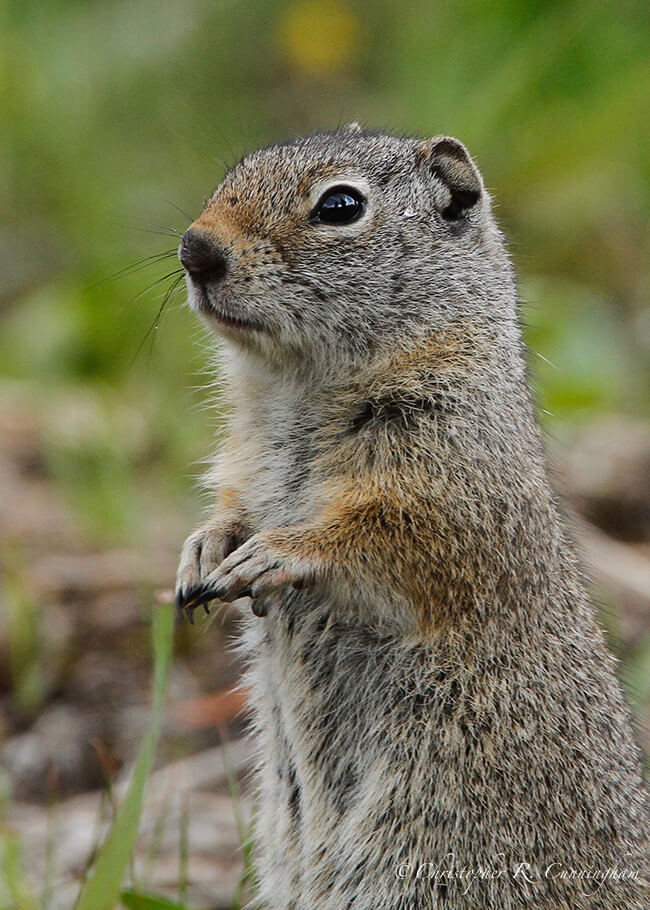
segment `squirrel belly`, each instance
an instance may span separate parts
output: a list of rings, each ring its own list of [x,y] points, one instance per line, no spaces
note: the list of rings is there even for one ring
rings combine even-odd
[[[185,544],[178,573],[177,602],[189,614],[202,603],[248,599],[242,645],[248,659],[259,751],[259,806],[255,837],[261,906],[268,908],[365,908],[483,910],[489,908],[644,908],[648,906],[648,799],[630,717],[551,487],[526,376],[513,273],[478,170],[462,144],[446,136],[423,141],[352,128],[269,147],[246,157],[229,173],[180,243],[191,305],[220,339],[229,416],[224,444],[210,476],[217,494],[214,514]]]

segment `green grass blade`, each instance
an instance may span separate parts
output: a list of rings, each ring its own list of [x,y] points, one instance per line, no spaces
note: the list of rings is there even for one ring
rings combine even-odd
[[[154,675],[154,694],[150,726],[139,754],[126,796],[111,827],[79,896],[75,910],[113,910],[120,898],[120,890],[126,867],[133,850],[138,832],[145,784],[151,770],[162,721],[167,678],[172,651],[174,614],[170,605],[156,609],[153,621]]]
[[[30,886],[24,877],[23,847],[18,838],[6,830],[6,832],[0,832],[0,901],[2,907],[20,908],[20,910],[37,910],[38,906],[36,898],[32,895]]]
[[[121,892],[120,897],[123,905],[129,910],[190,910],[186,904],[165,898],[134,891],[125,890]]]

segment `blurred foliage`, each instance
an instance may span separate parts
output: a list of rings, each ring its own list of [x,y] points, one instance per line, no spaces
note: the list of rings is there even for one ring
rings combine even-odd
[[[102,545],[141,537],[151,502],[174,503],[196,516],[191,465],[209,452],[219,417],[202,409],[212,356],[178,290],[172,292],[179,235],[201,208],[202,201],[244,151],[286,136],[334,126],[349,120],[421,135],[454,134],[468,145],[482,169],[518,269],[533,375],[552,430],[612,411],[648,416],[650,330],[648,246],[650,83],[650,17],[642,0],[459,0],[453,4],[378,0],[29,0],[0,3],[0,401],[18,401],[39,416],[48,477],[76,508],[92,542]],[[12,684],[21,710],[33,713],[48,692],[53,655],[44,645],[34,604],[21,579],[22,560],[12,539],[2,561],[15,569],[5,577]],[[29,906],[18,841],[9,837],[0,853],[0,901]],[[650,645],[647,641],[628,664],[635,687],[646,705]],[[143,906],[144,894],[125,897],[125,906]],[[180,543],[187,527],[173,528]]]
[[[551,296],[552,324],[536,311],[528,318],[542,326],[545,343],[573,355],[574,343],[551,329],[593,308],[615,333],[618,353],[640,363],[650,328],[641,310],[649,287],[646,262],[648,182],[648,21],[646,4],[634,0],[559,2],[465,0],[452,4],[311,0],[231,3],[226,0],[89,0],[43,0],[2,6],[0,116],[3,122],[1,211],[3,226],[3,291],[19,298],[3,333],[2,356],[10,372],[55,380],[82,379],[179,388],[191,357],[192,320],[169,310],[146,377],[142,362],[129,369],[130,360],[153,319],[163,283],[136,300],[130,298],[177,265],[173,259],[119,281],[87,287],[149,253],[174,249],[177,241],[131,229],[181,230],[188,221],[174,206],[194,214],[225,168],[247,148],[293,132],[331,126],[349,118],[424,134],[453,132],[465,141],[479,160],[525,277],[543,279],[543,308]],[[634,406],[636,374],[613,392],[616,406]],[[585,398],[598,406],[598,395],[588,377]],[[11,276],[14,259],[24,274]]]
[[[11,678],[11,686],[16,708],[28,716],[35,715],[42,706],[46,690],[44,675],[44,647],[38,620],[38,612],[29,591],[25,589],[22,574],[13,571],[11,564],[7,569],[3,594],[6,628],[6,640],[8,647],[8,667]]]
[[[173,650],[174,608],[170,604],[158,608],[153,617],[152,630],[154,661],[153,688],[153,701],[150,723],[131,777],[126,795],[88,873],[75,906],[77,910],[113,910],[118,902],[123,879],[138,836],[146,782],[152,770],[156,749],[162,726],[168,677]],[[176,904],[178,910],[184,909]]]
[[[650,323],[647,309],[648,97],[648,21],[646,4],[634,0],[563,2],[466,0],[452,4],[312,0],[241,2],[206,0],[43,0],[2,6],[0,40],[0,115],[4,133],[0,150],[0,299],[4,308],[0,360],[11,377],[30,382],[46,399],[61,387],[83,384],[92,391],[104,427],[92,444],[53,445],[51,470],[99,527],[125,532],[137,511],[131,489],[133,460],[128,427],[119,432],[124,410],[138,413],[155,428],[155,462],[188,493],[187,464],[208,446],[209,427],[187,386],[204,384],[196,375],[208,362],[207,352],[197,345],[195,321],[183,310],[181,289],[156,316],[177,264],[173,256],[179,235],[228,166],[246,149],[288,134],[332,126],[349,119],[421,134],[452,133],[465,140],[481,165],[519,268],[526,321],[546,409],[571,420],[604,410],[643,411],[647,384]],[[147,256],[168,251],[169,257],[125,268]]]
[[[0,5],[0,288],[2,396],[38,413],[48,476],[80,514],[90,541],[102,547],[151,533],[151,503],[170,503],[196,516],[194,480],[218,430],[218,414],[201,406],[209,396],[211,352],[184,303],[175,253],[179,236],[225,171],[244,151],[290,134],[331,127],[349,120],[425,135],[451,133],[466,142],[480,164],[518,269],[531,364],[545,420],[554,432],[612,410],[647,416],[650,334],[648,246],[650,19],[641,0],[519,1],[398,4],[389,0],[244,0],[34,0]],[[37,705],[41,691],[38,635],[18,636],[31,674],[22,675],[24,701]]]
[[[135,489],[135,468],[146,467],[147,488],[186,500],[192,483],[188,465],[209,448],[216,421],[199,408],[209,359],[208,346],[197,345],[196,321],[183,309],[182,284],[168,296],[178,265],[174,255],[179,235],[228,167],[247,149],[292,133],[330,127],[349,119],[421,134],[452,133],[466,141],[482,167],[519,270],[534,371],[546,412],[572,422],[607,410],[645,412],[650,321],[646,303],[648,291],[648,52],[650,33],[646,5],[635,0],[560,2],[466,0],[452,4],[312,0],[240,2],[205,0],[41,0],[0,6],[0,119],[2,123],[0,197],[0,359],[5,373],[52,418],[48,469],[99,538],[126,537],[136,529],[147,490]]]

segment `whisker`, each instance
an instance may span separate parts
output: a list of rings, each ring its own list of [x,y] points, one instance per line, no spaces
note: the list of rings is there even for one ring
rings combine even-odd
[[[181,214],[188,219],[189,222],[193,222],[195,219],[184,210],[176,204],[168,199],[164,201],[175,209]]]
[[[117,228],[155,233],[174,238],[180,236],[180,232],[171,226],[167,225],[160,225],[143,218],[134,219],[140,224],[134,224],[129,222],[119,221],[113,219],[109,219],[102,222]],[[147,227],[142,227],[143,224]],[[147,229],[154,229],[149,231]]]
[[[129,367],[132,367],[139,354],[150,336],[152,336],[152,343],[155,338],[155,334],[151,335],[158,328],[159,322],[169,301],[174,293],[179,287],[184,278],[184,270],[180,270],[179,274],[175,273],[171,273],[145,290],[149,290],[159,282],[176,274],[176,276],[165,293],[156,315],[139,344],[130,362]],[[148,362],[149,364],[153,349],[152,345],[149,354]]]
[[[239,127],[239,131],[241,136],[241,144],[242,152],[240,157],[243,158],[247,156],[248,150],[249,145],[248,136],[244,126],[240,111],[238,109],[237,114],[237,119]]]
[[[230,170],[232,165],[227,162],[225,158],[215,153],[214,146],[213,136],[208,137],[206,129],[199,129],[198,135],[193,135],[191,139],[187,136],[182,134],[172,127],[167,127],[168,132],[180,139],[184,146],[184,150],[191,149],[198,157],[198,153],[195,147],[198,139],[203,146],[205,151],[211,158],[216,160],[223,167],[226,172]]]
[[[178,252],[174,249],[144,257],[120,269],[116,272],[89,285],[85,290],[86,292],[108,283],[138,272],[150,266],[169,258],[175,257]]]
[[[184,277],[185,273],[183,267],[176,269],[157,279],[151,284],[137,293],[134,297],[130,298],[127,302],[129,304],[134,302],[150,291],[156,286],[169,279],[176,276],[176,283]]]
[[[228,147],[231,157],[232,162],[230,166],[231,167],[236,163],[237,159],[234,149],[228,137],[220,130],[218,130],[219,134],[220,134],[222,139]]]
[[[176,228],[166,225],[160,225],[150,221],[148,219],[138,218],[137,220],[148,227],[153,228],[162,233],[166,233],[170,236],[179,236],[182,234]]]
[[[146,228],[133,225],[124,225],[129,230],[168,237],[175,239],[180,236],[179,232],[173,229],[160,229]]]
[[[161,321],[167,306],[175,294],[180,289],[180,284],[184,276],[179,276],[174,281],[166,293],[156,316],[156,320],[149,331],[151,336],[147,360],[147,367],[149,368],[153,354],[155,342],[160,321]]]

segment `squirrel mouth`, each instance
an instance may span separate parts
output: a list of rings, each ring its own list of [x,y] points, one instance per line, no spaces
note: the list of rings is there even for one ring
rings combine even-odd
[[[198,308],[200,312],[206,315],[219,324],[223,328],[245,331],[252,331],[265,332],[266,328],[260,322],[245,316],[227,311],[224,307],[211,300],[209,295],[202,288],[202,292],[197,297]]]

